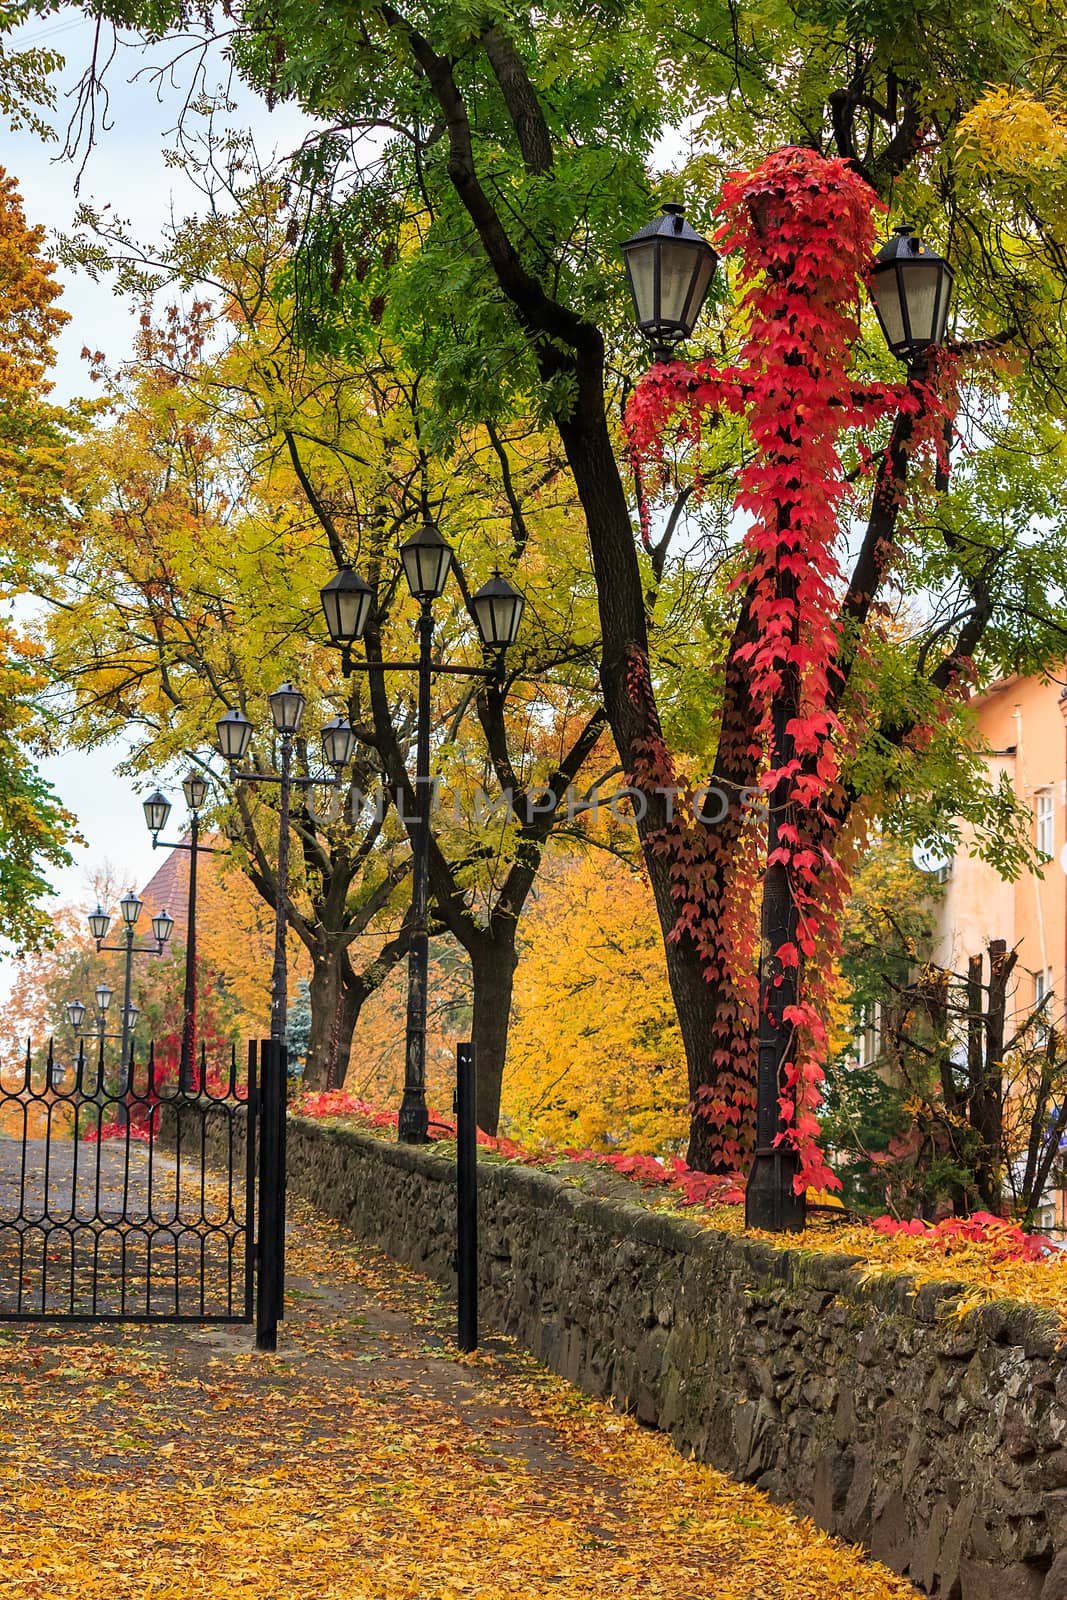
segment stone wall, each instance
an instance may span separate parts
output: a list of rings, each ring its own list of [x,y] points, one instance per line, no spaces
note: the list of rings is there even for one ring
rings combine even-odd
[[[864,1285],[854,1258],[751,1243],[626,1201],[624,1180],[594,1178],[595,1193],[533,1168],[480,1166],[481,1309],[485,1321],[511,1334],[567,1380],[634,1410],[641,1421],[667,1431],[680,1449],[755,1484],[850,1541],[856,1541],[940,1600],[1067,1600],[1067,1362],[1047,1316],[1005,1301],[953,1319],[952,1287],[885,1278]],[[288,1142],[290,1187],[364,1238],[431,1276],[451,1280],[455,1205],[454,1166],[430,1151],[291,1119]]]

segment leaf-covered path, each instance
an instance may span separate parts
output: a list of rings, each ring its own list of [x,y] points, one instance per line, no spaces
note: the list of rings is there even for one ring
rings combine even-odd
[[[451,1343],[452,1309],[437,1290],[305,1210],[297,1209],[289,1246],[290,1300],[277,1357],[256,1356],[249,1330],[0,1328],[0,1596],[79,1600],[181,1600],[238,1596],[252,1600],[451,1600],[455,1597],[662,1597],[671,1600],[906,1600],[911,1587],[769,1504],[761,1495],[677,1456],[665,1440],[569,1388],[505,1341],[491,1337],[475,1358],[458,1357]]]

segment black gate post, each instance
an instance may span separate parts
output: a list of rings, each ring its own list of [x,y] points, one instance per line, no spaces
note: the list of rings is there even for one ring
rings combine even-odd
[[[277,1040],[260,1041],[260,1107],[258,1265],[256,1320],[256,1348],[261,1351],[275,1351],[277,1343],[277,1325],[282,1315],[284,1291],[285,1165],[286,1047]]]
[[[478,1345],[477,1159],[476,1136],[476,1092],[474,1066],[474,1047],[472,1043],[459,1043],[457,1047],[457,1079],[455,1108],[457,1117],[457,1305],[458,1345],[461,1351],[473,1351]]]

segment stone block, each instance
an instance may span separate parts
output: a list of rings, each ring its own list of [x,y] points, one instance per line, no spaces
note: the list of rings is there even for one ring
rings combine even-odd
[[[961,1600],[1042,1600],[1047,1576],[1035,1567],[1022,1563],[1014,1563],[1008,1566],[995,1565],[963,1555],[960,1565],[960,1580]],[[1066,1594],[1060,1596],[1057,1600],[1067,1600]]]
[[[1044,1579],[1043,1585],[1039,1592],[1039,1600],[1067,1600],[1067,1548],[1064,1548],[1055,1558]]]
[[[937,1571],[941,1589],[948,1600],[955,1594],[956,1600],[961,1600],[962,1579],[961,1574],[964,1542],[970,1530],[974,1515],[975,1503],[973,1496],[965,1494],[954,1508],[938,1559]]]
[[[898,1571],[906,1564],[912,1545],[912,1533],[905,1496],[900,1488],[894,1488],[889,1493],[878,1493],[872,1517],[869,1544],[875,1558]]]
[[[816,1463],[813,1477],[812,1516],[818,1526],[831,1533],[836,1532],[840,1524],[853,1476],[853,1459],[850,1451],[832,1450],[821,1454]]]

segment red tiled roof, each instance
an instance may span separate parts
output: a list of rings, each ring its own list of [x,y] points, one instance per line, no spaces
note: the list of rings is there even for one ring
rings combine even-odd
[[[174,946],[186,944],[189,874],[189,851],[172,849],[166,856],[159,868],[139,893],[151,915],[166,910],[174,920],[171,942]],[[190,835],[185,835],[182,842],[187,843]]]

